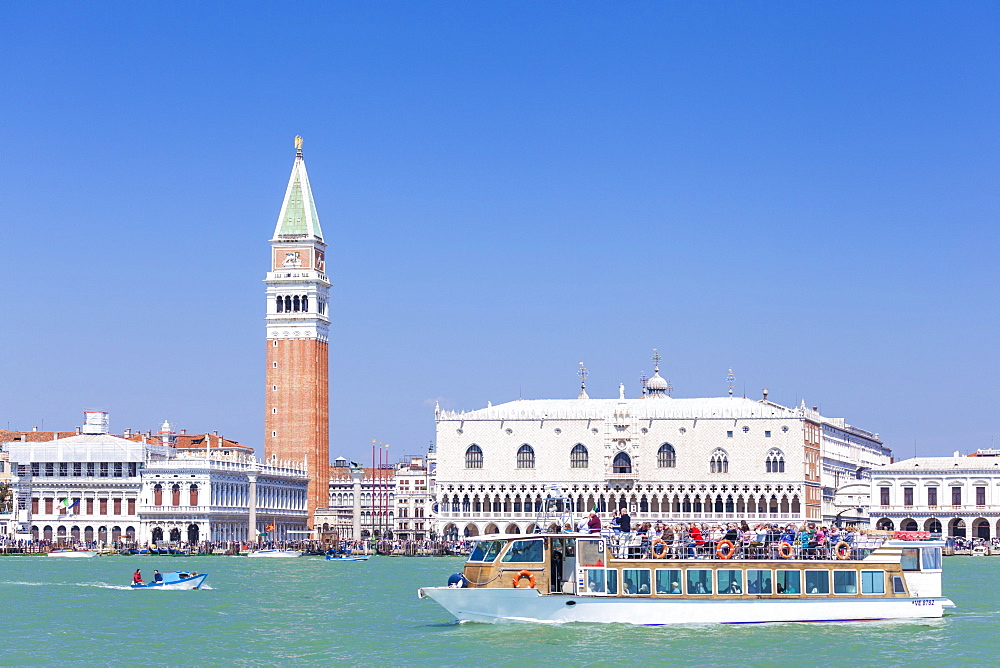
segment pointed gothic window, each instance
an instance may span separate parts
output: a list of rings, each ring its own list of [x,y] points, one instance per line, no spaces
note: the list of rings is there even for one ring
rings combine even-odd
[[[517,453],[517,468],[522,469],[531,468],[535,468],[535,456],[533,448],[527,444],[523,444],[519,449]]]
[[[728,473],[728,458],[726,452],[721,449],[717,449],[712,453],[710,461],[710,472],[715,473]]]
[[[623,452],[619,452],[613,459],[613,473],[632,473],[632,466],[630,456]]]
[[[672,468],[676,467],[676,454],[672,445],[668,443],[664,443],[659,447],[657,460],[659,468]]]
[[[471,469],[479,469],[483,468],[483,453],[480,447],[476,444],[472,444],[466,449],[465,460],[466,468]]]
[[[783,453],[778,449],[771,449],[768,453],[766,459],[766,473],[775,473],[784,472],[784,462]]]
[[[570,455],[570,460],[571,468],[588,468],[589,464],[589,456],[587,448],[582,444],[577,443],[572,449]]]

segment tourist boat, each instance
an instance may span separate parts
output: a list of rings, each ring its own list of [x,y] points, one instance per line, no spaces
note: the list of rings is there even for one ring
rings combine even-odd
[[[70,548],[63,548],[50,551],[47,556],[51,557],[74,558],[91,558],[97,556],[98,552],[91,550],[77,550]]]
[[[325,560],[343,562],[360,562],[367,561],[370,557],[367,555],[333,555],[327,554]]]
[[[970,552],[970,556],[987,556],[988,552],[986,546],[982,544],[978,544],[973,547]]]
[[[954,604],[942,595],[942,542],[922,532],[899,532],[855,546],[839,542],[830,554],[805,553],[786,542],[740,551],[729,541],[719,541],[717,548],[672,547],[659,540],[644,549],[608,536],[577,534],[496,535],[479,537],[461,574],[452,575],[447,586],[420,588],[417,596],[434,600],[461,621],[490,622],[514,621],[544,623],[589,622],[664,625],[691,623],[746,623],[847,621],[941,617]]]
[[[273,549],[263,549],[249,552],[247,556],[252,557],[286,558],[299,557],[303,555],[303,552],[299,550],[283,549],[285,550]]]
[[[141,584],[132,584],[130,589],[152,589],[175,590],[186,590],[199,589],[209,574],[205,573],[183,572],[163,572],[163,581],[153,581]]]

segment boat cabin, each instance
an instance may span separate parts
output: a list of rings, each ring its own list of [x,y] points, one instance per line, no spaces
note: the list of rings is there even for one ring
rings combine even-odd
[[[699,545],[662,545],[654,541],[638,550],[631,549],[631,537],[583,534],[496,535],[479,537],[456,586],[475,588],[533,588],[543,595],[567,596],[734,599],[766,599],[825,597],[941,597],[942,542],[914,531],[868,537],[856,544],[839,543],[824,550],[801,549],[788,543],[736,547],[729,541]]]

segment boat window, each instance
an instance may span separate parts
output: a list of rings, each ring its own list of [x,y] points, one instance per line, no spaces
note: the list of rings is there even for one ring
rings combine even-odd
[[[940,570],[942,567],[942,552],[940,547],[932,547],[930,548],[921,548],[922,553],[923,565],[923,570]]]
[[[712,594],[712,571],[700,569],[688,569],[686,573],[687,577],[687,584],[686,585],[688,594]]]
[[[630,594],[647,595],[651,593],[650,569],[624,569],[622,572],[622,590],[624,594]]]
[[[778,594],[801,594],[801,572],[796,570],[778,570],[775,572],[776,586],[776,590]]]
[[[902,576],[892,576],[893,586],[893,594],[905,594],[906,592]]]
[[[747,594],[772,594],[772,579],[770,570],[756,569],[747,569]]]
[[[656,593],[666,595],[671,594],[678,595],[682,593],[681,588],[681,569],[656,569]]]
[[[880,570],[874,571],[861,571],[862,581],[862,594],[885,594],[885,572]]]
[[[468,561],[473,562],[493,562],[498,554],[504,543],[501,541],[479,541],[470,555]]]
[[[604,540],[581,540],[578,542],[579,550],[579,562],[582,567],[603,567],[604,544]]]
[[[914,571],[919,570],[919,558],[920,548],[903,548],[902,551],[901,562],[902,570],[907,571]]]
[[[829,594],[829,572],[824,570],[807,570],[805,573],[805,592],[809,594]]]
[[[543,544],[542,539],[536,539],[532,540],[522,540],[514,541],[500,561],[504,563],[510,562],[527,563],[541,563],[543,560]]]
[[[719,594],[743,594],[742,577],[742,571],[733,569],[721,569],[717,571],[717,582],[718,586],[717,590]]]
[[[834,594],[857,594],[857,573],[854,571],[838,570],[834,572]]]
[[[586,586],[585,593],[605,593],[605,570],[601,568],[599,569],[586,569],[584,577],[584,581]]]
[[[613,569],[606,570],[607,581],[606,579],[607,587],[607,593],[610,595],[616,595],[618,592],[618,571]]]

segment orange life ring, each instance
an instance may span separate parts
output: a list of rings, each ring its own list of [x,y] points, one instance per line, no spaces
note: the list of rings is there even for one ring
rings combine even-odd
[[[527,588],[535,588],[536,580],[534,574],[526,570],[520,570],[513,579],[512,586],[515,588],[526,588],[519,585],[524,578],[527,578],[529,583]]]
[[[851,548],[849,544],[845,541],[839,541],[834,548],[837,560],[846,560],[850,558]]]
[[[730,540],[722,540],[717,544],[716,554],[719,559],[726,560],[731,558],[735,553],[735,546]]]
[[[665,558],[669,550],[666,541],[660,538],[656,538],[652,543],[651,548],[652,554],[654,558],[661,559]],[[662,546],[662,551],[657,552],[657,545]]]
[[[778,544],[778,555],[783,559],[789,559],[793,556],[794,550],[791,544],[787,542],[782,542]]]

